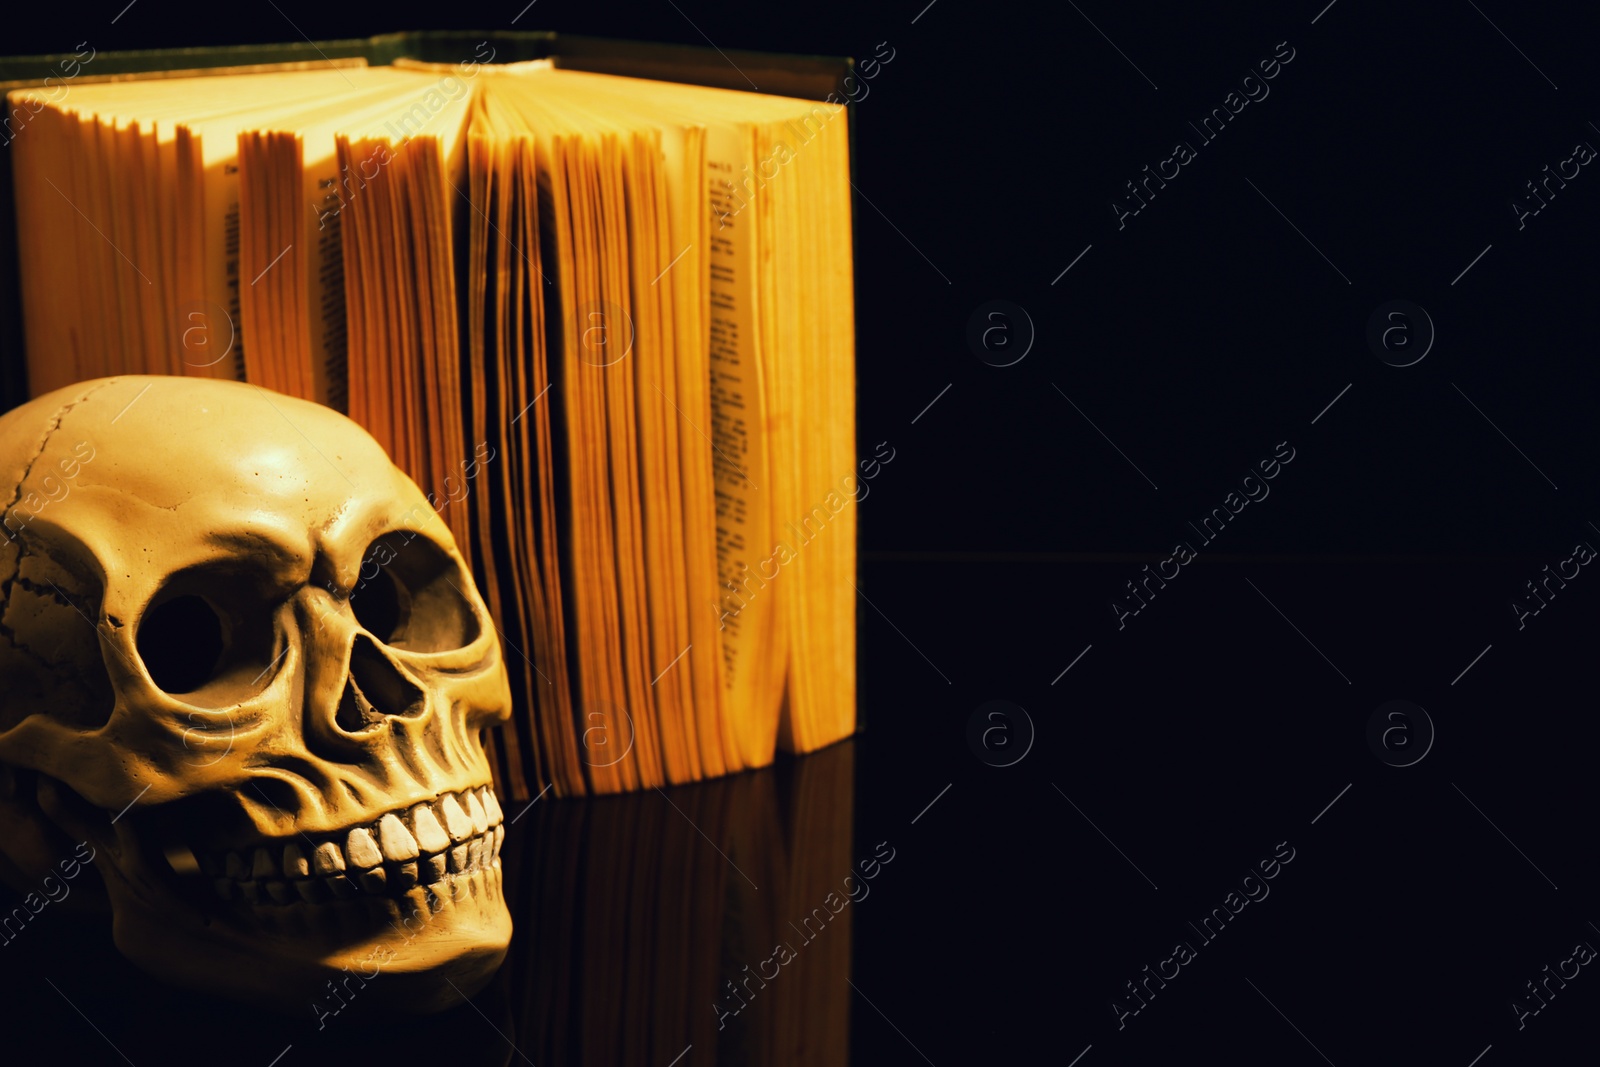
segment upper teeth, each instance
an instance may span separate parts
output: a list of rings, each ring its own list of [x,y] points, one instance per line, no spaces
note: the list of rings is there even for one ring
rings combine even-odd
[[[373,823],[333,835],[297,839],[280,846],[259,846],[246,856],[237,851],[203,856],[200,862],[221,896],[228,900],[240,896],[252,903],[289,903],[298,898],[317,904],[332,897],[347,898],[361,892],[388,895],[455,875],[495,865],[504,839],[503,813],[491,787],[486,786],[413,806],[409,811],[386,813]]]

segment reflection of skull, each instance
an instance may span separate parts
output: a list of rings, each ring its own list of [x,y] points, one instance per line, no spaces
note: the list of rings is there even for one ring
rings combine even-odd
[[[383,972],[367,995],[414,1009],[438,1009],[482,987],[503,957],[511,935],[497,858],[504,833],[480,732],[509,717],[509,687],[494,628],[448,530],[426,499],[365,432],[334,411],[244,384],[191,378],[121,377],[61,389],[0,417],[0,518],[7,532],[0,551],[0,850],[33,886],[52,857],[88,841],[111,902],[117,946],[143,968],[176,981],[303,1010],[328,977]]]

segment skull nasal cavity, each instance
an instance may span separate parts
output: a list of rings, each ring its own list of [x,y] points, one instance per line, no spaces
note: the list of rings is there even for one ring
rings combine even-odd
[[[425,699],[425,693],[396,668],[365,634],[357,634],[351,650],[349,678],[337,712],[337,724],[347,732],[358,732],[375,724],[383,718],[410,715],[420,711]]]

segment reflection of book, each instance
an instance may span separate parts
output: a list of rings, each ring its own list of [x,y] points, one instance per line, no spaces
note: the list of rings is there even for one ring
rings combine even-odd
[[[537,804],[506,844],[508,899],[517,929],[511,956],[486,999],[508,998],[515,1031],[507,1034],[534,1063],[668,1064],[693,1043],[693,1063],[746,1062],[781,1065],[841,1065],[848,1062],[852,905],[836,906],[852,870],[853,742],[846,742],[760,772],[640,796]]]
[[[837,104],[583,71],[549,59],[501,65],[487,40],[446,64],[347,65],[19,88],[8,99],[29,380],[34,394],[82,378],[141,371],[233,377],[349,410],[428,494],[472,562],[502,631],[522,715],[494,748],[508,794],[608,792],[698,779],[767,765],[778,747],[804,753],[848,735],[855,726],[855,511],[837,487],[855,468],[848,114]],[[369,630],[391,624],[427,593],[408,587],[387,543],[374,539],[351,604]],[[671,64],[619,45],[630,69],[672,76]],[[109,54],[82,62],[87,72],[113,64]]]

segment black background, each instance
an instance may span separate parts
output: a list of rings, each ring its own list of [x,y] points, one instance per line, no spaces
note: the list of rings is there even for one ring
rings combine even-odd
[[[1600,866],[1594,854],[1594,614],[1600,583],[1586,568],[1520,629],[1511,602],[1582,540],[1600,546],[1590,419],[1600,388],[1591,335],[1600,180],[1588,165],[1520,228],[1511,202],[1582,142],[1598,147],[1593,11],[1464,1],[1395,7],[1358,0],[1146,6],[965,3],[754,5],[702,0],[536,2],[513,28],[862,58],[894,48],[856,106],[860,441],[896,450],[862,502],[865,732],[857,741],[856,854],[889,839],[899,858],[854,913],[853,1062],[1252,1063],[1542,1063],[1591,1058],[1600,980],[1586,968],[1520,1030],[1510,1002],[1582,940],[1600,946]],[[254,0],[184,14],[153,1],[35,12],[7,32],[5,51],[31,53],[333,38],[419,28],[509,28],[522,3],[371,7]],[[38,977],[41,955],[107,1018],[135,973],[89,953],[95,938],[58,925],[24,965],[0,957],[38,1027],[88,1062],[122,1062]],[[1256,902],[1120,1030],[1112,1004],[1146,964],[1153,967],[1281,841],[1296,855]],[[1437,338],[1418,364],[1388,366],[1365,339],[1373,310],[1397,298],[1425,307]],[[1391,768],[1367,744],[1368,718],[1393,698],[1426,708],[1436,736],[1420,763]],[[991,366],[967,342],[969,317],[996,298],[1025,308],[1035,339],[1020,363]],[[1295,458],[1209,547],[1189,530],[1283,441]],[[1295,55],[1211,144],[1190,129],[1283,42]],[[1119,620],[1110,601],[1182,539],[1200,552],[1139,614]],[[1183,139],[1197,157],[1120,227],[1112,202]],[[987,748],[969,744],[969,720],[990,699],[1021,706]],[[266,1064],[284,1043],[263,1029],[216,1051],[230,1062]],[[497,1039],[461,1008],[448,1024],[493,1054]],[[290,1055],[315,1062],[334,1048],[306,1038]],[[1026,324],[1003,319],[1011,345],[1025,345]]]

